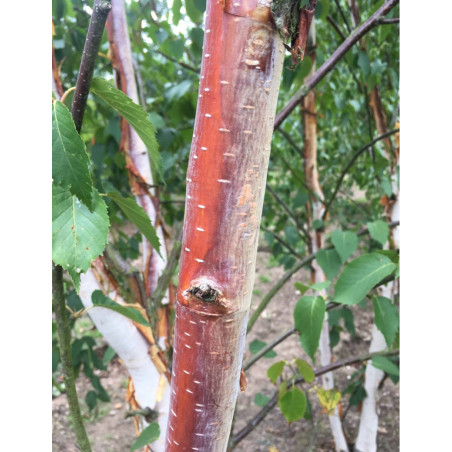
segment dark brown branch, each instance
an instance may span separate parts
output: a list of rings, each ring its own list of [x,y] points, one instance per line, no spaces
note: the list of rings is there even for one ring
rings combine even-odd
[[[369,31],[377,25],[379,20],[398,4],[400,0],[388,0],[367,20],[351,33],[351,35],[343,42],[314,74],[299,89],[280,112],[277,115],[275,119],[274,128],[278,128],[287,117],[299,104],[302,98],[311,90],[333,69],[338,62],[357,41]]]
[[[354,154],[349,162],[342,172],[339,178],[333,193],[330,198],[328,202],[326,203],[324,213],[322,219],[325,219],[331,205],[335,198],[343,180],[346,174],[351,167],[359,156],[369,148],[370,148],[377,142],[393,134],[397,133],[400,129],[394,129],[381,135],[376,138],[361,148]]]
[[[295,328],[291,328],[262,349],[246,362],[243,366],[243,370],[246,371],[254,364],[259,360],[267,353],[290,336],[297,331]]]
[[[273,235],[275,239],[279,242],[286,248],[287,248],[290,253],[298,259],[303,259],[303,257],[298,253],[284,240],[277,234],[273,231],[269,229],[262,226],[261,225],[261,230],[262,230],[269,233]]]
[[[76,128],[79,133],[81,129],[89,91],[89,89],[93,74],[95,61],[98,53],[107,17],[112,7],[109,1],[95,0],[93,11],[90,22],[83,52],[73,100],[72,104],[71,111]]]
[[[257,427],[257,426],[276,405],[278,400],[278,390],[274,394],[267,404],[263,407],[261,411],[256,414],[246,426],[230,439],[229,448],[232,449],[242,440]],[[390,350],[392,351],[379,352],[362,356],[343,359],[322,367],[314,371],[316,377],[338,369],[348,365],[364,362],[369,360],[375,356],[395,356],[399,354],[399,350]],[[296,379],[293,385],[297,385],[305,382],[304,378],[302,377]]]

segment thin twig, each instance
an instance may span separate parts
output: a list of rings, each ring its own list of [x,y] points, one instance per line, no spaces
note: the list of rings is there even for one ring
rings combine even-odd
[[[155,52],[161,55],[170,61],[183,67],[188,70],[189,70],[198,74],[200,73],[200,70],[188,64],[178,60],[170,56],[159,50],[155,50]]]
[[[379,25],[385,25],[396,24],[400,23],[400,18],[391,18],[387,19],[380,19],[378,22]]]
[[[378,24],[378,20],[398,4],[400,0],[387,0],[372,16],[356,29],[351,34],[333,53],[315,73],[298,90],[285,106],[280,111],[275,118],[274,129],[278,128],[287,117],[299,104],[302,98],[320,82],[330,71],[334,69],[336,64],[359,39]]]
[[[339,25],[336,23],[332,17],[333,16],[328,15],[327,18],[328,22],[332,25],[335,30],[339,35],[342,38],[343,42],[346,38],[346,37],[340,29]]]
[[[266,405],[250,420],[244,428],[231,438],[229,445],[230,449],[233,449],[242,440],[257,427],[257,426],[276,405],[278,400],[278,390],[277,390]],[[394,356],[399,354],[399,350],[392,350],[390,351],[380,352],[369,354],[362,356],[348,358],[334,362],[328,365],[322,367],[314,371],[316,377],[320,376],[329,372],[336,370],[345,366],[370,360],[375,356]],[[300,377],[294,381],[293,385],[297,385],[305,382],[304,378]]]
[[[273,231],[269,229],[262,226],[261,227],[260,229],[273,235],[275,239],[279,242],[285,247],[287,248],[292,255],[299,259],[303,259],[303,256],[302,256],[297,252],[284,240],[277,234]]]
[[[351,33],[351,29],[350,24],[349,24],[346,16],[340,5],[339,0],[335,0],[336,5],[342,18],[343,19],[349,33]]]
[[[341,173],[335,188],[329,200],[326,204],[322,219],[325,219],[331,205],[335,198],[343,180],[346,174],[351,167],[359,156],[369,148],[373,146],[377,142],[393,134],[397,133],[400,129],[394,129],[379,136],[361,148],[354,154],[349,162]]]
[[[298,229],[298,230],[302,232],[304,236],[304,238],[302,237],[305,242],[306,243],[310,243],[311,239],[308,233],[304,227],[299,221],[295,214],[291,211],[287,205],[279,196],[269,185],[267,182],[266,187],[267,191],[271,194],[281,207],[286,211],[289,216],[294,222]]]
[[[109,13],[112,7],[110,1],[95,0],[93,11],[90,22],[83,52],[81,62],[71,109],[71,111],[76,128],[80,134],[90,86],[94,70],[94,65],[99,49],[106,21]]]
[[[290,336],[297,331],[295,328],[291,328],[277,338],[258,352],[243,365],[243,370],[246,371],[259,360],[267,353]]]

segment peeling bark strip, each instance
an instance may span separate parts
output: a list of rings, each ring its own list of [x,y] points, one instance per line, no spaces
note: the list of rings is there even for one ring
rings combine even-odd
[[[157,224],[157,210],[154,204],[155,191],[151,187],[154,183],[150,165],[148,152],[145,145],[133,128],[122,118],[121,123],[121,149],[125,155],[131,189],[138,204],[144,208],[156,230],[157,235],[162,244],[161,251],[163,260],[155,251],[147,240],[143,236],[143,247],[144,275],[146,295],[148,297],[153,293],[157,286],[158,279],[164,269],[167,255],[162,227]],[[117,83],[119,88],[136,103],[138,103],[138,95],[133,66],[131,50],[124,4],[124,0],[112,0],[112,12],[107,23],[108,38],[113,52],[113,65],[117,72]],[[168,294],[164,295],[163,304],[168,304]]]
[[[199,98],[187,178],[187,193],[181,266],[177,299],[171,405],[166,451],[193,450],[213,452],[226,450],[239,383],[254,276],[258,237],[275,111],[284,54],[281,40],[271,24],[270,1],[256,0],[237,2],[212,0],[207,3],[206,24]]]

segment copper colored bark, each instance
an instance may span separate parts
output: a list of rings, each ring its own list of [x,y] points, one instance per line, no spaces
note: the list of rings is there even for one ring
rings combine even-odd
[[[225,6],[215,0],[207,2],[206,24],[199,98],[187,178],[187,193],[181,266],[177,298],[171,407],[166,451],[180,450],[225,451],[230,431],[233,411],[238,392],[248,315],[254,278],[256,251],[277,95],[284,56],[282,44],[270,21],[268,2],[242,1],[239,6],[227,1]]]

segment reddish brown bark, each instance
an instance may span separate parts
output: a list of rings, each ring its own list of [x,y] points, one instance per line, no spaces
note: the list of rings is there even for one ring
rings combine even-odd
[[[177,298],[171,407],[166,451],[180,450],[225,451],[238,390],[248,314],[254,277],[257,243],[276,103],[283,58],[282,44],[270,21],[270,9],[256,0],[222,3],[213,0],[207,2],[206,25],[198,106],[187,178],[187,193],[181,266]]]

